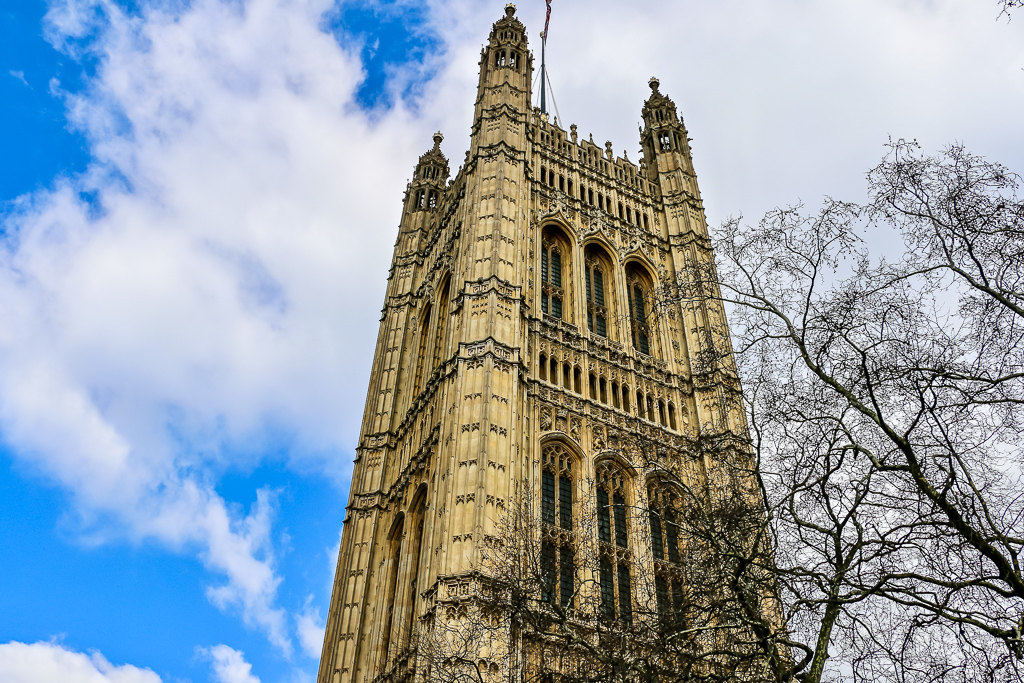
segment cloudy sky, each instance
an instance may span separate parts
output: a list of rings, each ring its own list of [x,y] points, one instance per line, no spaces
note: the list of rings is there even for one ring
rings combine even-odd
[[[455,168],[467,146],[480,46],[504,2],[420,0],[0,0],[0,680],[74,683],[301,682],[315,678],[350,470],[402,193],[414,164],[438,128]],[[863,198],[865,172],[879,161],[889,138],[914,138],[929,152],[955,141],[1024,173],[1024,12],[1002,19],[995,0],[721,0],[717,2],[554,0],[548,54],[559,118],[637,161],[639,111],[654,74],[685,116],[710,223],[741,213],[752,221],[776,205]],[[518,8],[536,47],[544,0],[523,0]]]

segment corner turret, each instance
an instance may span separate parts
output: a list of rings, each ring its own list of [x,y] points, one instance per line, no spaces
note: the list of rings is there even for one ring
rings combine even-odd
[[[525,26],[515,17],[515,6],[510,4],[505,7],[505,16],[493,24],[488,40],[481,53],[479,80],[472,136],[471,153],[482,146],[488,146],[501,142],[521,151],[525,149],[524,126],[531,107],[532,57],[529,51]],[[503,125],[484,130],[481,125],[484,120],[496,121],[502,118],[515,120],[511,128]]]
[[[641,133],[641,143],[644,154],[644,161],[642,165],[649,180],[658,186],[666,205],[687,204],[694,210],[694,216],[701,215],[703,211],[695,174],[687,130],[674,102],[659,91],[660,81],[656,78],[650,78],[649,85],[652,92],[642,108],[644,127]],[[703,219],[695,219],[675,228],[682,232],[694,231],[706,235]]]
[[[449,161],[441,151],[440,146],[444,136],[441,132],[436,132],[433,137],[434,146],[419,158],[409,190],[409,196],[411,200],[407,207],[408,211],[432,210],[436,208],[450,175]]]

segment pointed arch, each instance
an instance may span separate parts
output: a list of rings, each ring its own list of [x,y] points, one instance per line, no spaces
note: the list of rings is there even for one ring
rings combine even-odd
[[[573,606],[578,586],[576,576],[577,556],[575,527],[578,514],[576,509],[578,496],[577,492],[583,460],[572,452],[563,439],[547,439],[541,445],[540,527],[541,533],[541,599],[545,602],[556,603],[565,609]]]
[[[421,559],[425,520],[427,484],[423,482],[417,489],[408,508],[411,535],[405,552],[408,562],[403,579],[405,587],[404,599],[400,605],[401,613],[395,617],[399,620],[399,647],[400,651],[409,647],[412,641],[412,633],[415,621]]]
[[[630,337],[633,347],[640,353],[647,356],[656,356],[658,342],[655,291],[655,280],[651,270],[643,265],[639,259],[631,259],[625,263],[625,275],[630,325]]]
[[[404,535],[405,513],[399,512],[386,537],[387,541],[387,555],[384,588],[384,598],[383,607],[385,613],[381,615],[383,628],[381,635],[377,652],[377,670],[378,674],[384,673],[387,668],[393,637],[393,628],[396,615],[396,603],[402,540]]]
[[[542,228],[538,271],[540,275],[540,309],[544,315],[573,322],[572,303],[573,243],[570,231],[559,222],[548,220]]]
[[[450,301],[450,291],[451,279],[450,274],[445,273],[440,280],[439,295],[437,299],[436,324],[436,330],[432,363],[430,365],[431,371],[444,361],[448,349],[447,336],[450,313],[449,309]]]
[[[416,371],[414,377],[414,384],[411,395],[413,397],[417,396],[423,387],[423,379],[427,362],[427,350],[429,343],[429,333],[431,325],[432,311],[432,305],[429,301],[424,304],[424,307],[418,322],[419,326],[419,341],[416,359]]]
[[[614,261],[610,255],[615,252],[609,249],[602,240],[590,240],[584,247],[584,272],[587,326],[592,335],[613,339],[618,337],[615,322],[618,318],[615,302],[615,274]]]
[[[634,478],[621,466],[618,458],[610,454],[595,461],[595,481],[597,510],[598,580],[602,616],[608,620],[619,620],[629,623],[632,618],[632,597],[634,591],[632,573],[632,553],[630,549],[630,541],[632,534],[629,510],[633,495],[632,486]]]
[[[683,491],[679,485],[662,477],[654,476],[647,480],[647,515],[651,539],[651,550],[654,569],[656,603],[659,616],[663,623],[681,624],[685,617],[686,591],[683,570],[685,551],[681,530],[682,517],[684,512]]]

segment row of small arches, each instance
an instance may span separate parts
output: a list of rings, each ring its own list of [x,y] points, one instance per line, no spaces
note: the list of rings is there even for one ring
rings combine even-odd
[[[439,194],[437,190],[417,190],[414,196],[413,205],[413,210],[432,210],[436,208],[439,200]]]
[[[519,72],[519,66],[520,56],[518,52],[514,50],[498,49],[495,52],[495,57],[494,66],[500,68],[509,68]]]
[[[599,191],[595,194],[593,189],[580,184],[579,188],[578,197],[581,201],[614,215],[612,196],[607,197]],[[548,171],[547,167],[542,166],[540,170],[540,182],[574,197],[573,180],[561,174],[556,174],[554,170]],[[649,229],[649,222],[648,215],[618,201],[617,206],[617,214],[620,220],[624,220],[628,223]]]
[[[588,392],[584,394],[582,380],[582,371],[580,367],[566,362],[561,363],[555,358],[542,353],[539,356],[537,374],[540,380],[626,412],[631,412],[630,387],[625,384],[620,385],[617,381],[609,381],[604,377],[589,373],[587,388]],[[635,393],[635,413],[639,418],[658,423],[673,430],[677,430],[676,409],[673,402],[665,400],[638,388]]]

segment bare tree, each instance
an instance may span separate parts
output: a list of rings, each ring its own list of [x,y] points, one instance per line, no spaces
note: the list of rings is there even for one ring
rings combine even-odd
[[[440,605],[429,643],[419,643],[430,663],[431,679],[451,683],[484,683],[492,670],[515,681],[559,681],[563,683],[634,682],[716,682],[765,679],[764,668],[771,666],[755,642],[758,637],[750,625],[760,622],[764,605],[752,605],[753,620],[741,604],[727,598],[729,587],[723,587],[721,568],[707,563],[717,557],[696,547],[695,538],[681,539],[676,548],[686,557],[669,557],[659,569],[652,562],[636,561],[630,565],[633,595],[609,600],[599,584],[599,564],[608,550],[592,539],[576,546],[578,561],[567,584],[556,563],[565,560],[549,555],[545,544],[561,531],[543,522],[529,493],[502,520],[497,538],[503,539],[485,553],[478,573],[468,579],[465,593]],[[576,522],[583,528],[599,525],[592,504]],[[646,520],[651,510],[634,508],[629,515]],[[738,520],[736,505],[729,505],[729,517]],[[681,529],[686,526],[681,518],[672,520]]]
[[[664,295],[694,305],[716,290],[729,307],[750,420],[756,477],[762,487],[772,571],[784,604],[784,638],[793,644],[796,674],[806,682],[842,676],[875,680],[1019,680],[1024,622],[1024,581],[1019,560],[1024,534],[1021,458],[1024,376],[1024,208],[1017,196],[1019,177],[954,145],[938,157],[923,156],[914,144],[900,141],[869,175],[870,202],[863,206],[829,200],[817,215],[805,216],[799,207],[770,213],[755,229],[730,220],[717,235],[718,266],[691,271]],[[904,245],[903,253],[894,261],[872,257],[868,245],[880,241]],[[731,350],[711,347],[700,355],[707,364],[728,364]]]

